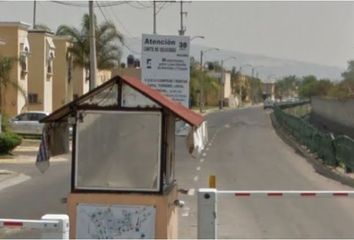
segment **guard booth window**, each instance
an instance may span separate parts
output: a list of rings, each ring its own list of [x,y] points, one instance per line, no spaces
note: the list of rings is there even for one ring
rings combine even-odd
[[[160,186],[161,130],[162,115],[160,111],[138,112],[97,111],[78,111],[78,118],[76,136],[76,189],[134,191],[159,191]]]

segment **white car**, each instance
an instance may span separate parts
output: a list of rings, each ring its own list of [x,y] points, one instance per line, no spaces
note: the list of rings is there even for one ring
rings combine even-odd
[[[263,107],[264,109],[269,108],[273,108],[274,104],[274,102],[270,99],[266,99],[263,104]]]
[[[12,132],[25,135],[41,135],[44,124],[39,122],[40,120],[49,115],[49,113],[41,111],[30,111],[18,115],[18,116],[11,118],[9,122],[9,126]]]

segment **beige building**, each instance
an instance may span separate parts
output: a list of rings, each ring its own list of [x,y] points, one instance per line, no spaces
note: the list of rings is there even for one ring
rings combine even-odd
[[[110,70],[98,70],[97,73],[97,86],[98,86],[111,79],[112,75],[112,71]]]
[[[72,55],[69,51],[69,49],[72,44],[68,37],[58,36],[54,36],[53,40],[55,47],[55,57],[53,63],[53,89],[52,93],[53,103],[53,111],[59,108],[73,99],[73,87],[74,83],[73,68],[73,59]]]
[[[1,41],[0,46],[0,57],[10,57],[16,59],[10,73],[10,79],[15,85],[20,86],[18,88],[9,85],[7,88],[1,88],[1,95],[3,108],[3,112],[10,116],[15,116],[23,111],[27,110],[26,98],[28,82],[28,57],[30,50],[29,42],[27,37],[29,25],[22,22],[0,22],[0,37]],[[22,90],[19,90],[20,87]]]
[[[89,90],[89,73],[83,67],[77,66],[74,65],[73,72],[73,97],[74,99],[88,92]]]
[[[116,75],[125,76],[134,77],[141,80],[141,69],[139,68],[134,68],[130,67],[126,68],[119,67],[112,70],[112,76],[118,76]]]
[[[273,101],[275,98],[275,84],[273,83],[262,83],[262,90],[263,96],[267,98],[271,98]]]
[[[73,97],[74,99],[88,92],[90,87],[89,80],[89,71],[84,69],[83,67],[77,66],[74,65],[73,70]],[[99,70],[97,71],[96,80],[96,86],[98,86],[111,79],[112,75],[112,74],[111,70]]]
[[[29,42],[31,47],[31,54],[29,58],[28,90],[28,102],[29,104],[28,109],[41,111],[52,112],[53,108],[53,99],[52,95],[53,87],[53,75],[54,71],[53,67],[53,63],[55,56],[55,46],[53,40],[53,34],[44,30],[30,30],[28,34],[29,38]]]

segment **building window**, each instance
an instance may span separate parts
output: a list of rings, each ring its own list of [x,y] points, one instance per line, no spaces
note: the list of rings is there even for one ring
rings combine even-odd
[[[21,74],[21,78],[22,80],[26,78],[25,77],[27,74],[28,73],[27,68],[27,56],[23,55],[20,56],[20,60],[19,63],[20,61]]]
[[[47,65],[47,72],[48,74],[52,74],[52,60],[48,60]]]
[[[28,97],[29,104],[35,104],[39,103],[38,100],[38,94],[34,93],[30,93],[29,92]]]
[[[90,69],[89,68],[85,68],[85,73],[86,81],[89,81],[90,79]]]
[[[72,59],[70,56],[68,60],[67,77],[69,83],[70,83],[72,79],[72,75],[73,65]]]

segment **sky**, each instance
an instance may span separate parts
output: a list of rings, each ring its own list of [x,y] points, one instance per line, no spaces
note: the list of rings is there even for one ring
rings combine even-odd
[[[183,4],[187,16],[183,19],[186,27],[186,35],[192,36],[203,35],[205,39],[195,39],[192,43],[251,54],[256,54],[279,58],[288,59],[339,67],[345,69],[347,65],[347,61],[354,58],[354,2],[278,2],[202,1],[190,1]],[[121,32],[128,37],[141,37],[141,33],[152,33],[153,27],[153,15],[152,2],[148,1],[141,2],[112,2],[104,1],[99,3],[102,9],[94,8],[99,21],[107,19],[113,21]],[[79,27],[83,13],[88,12],[87,1],[75,2],[65,2],[67,3],[81,6],[69,6],[50,1],[37,1],[37,23],[45,24],[55,31],[58,26],[62,24]],[[157,2],[158,7],[162,7],[157,16],[157,34],[177,35],[180,27],[180,2],[168,3]],[[32,24],[33,14],[33,1],[0,1],[0,21],[21,21]],[[118,3],[114,6],[103,7],[113,3]]]

